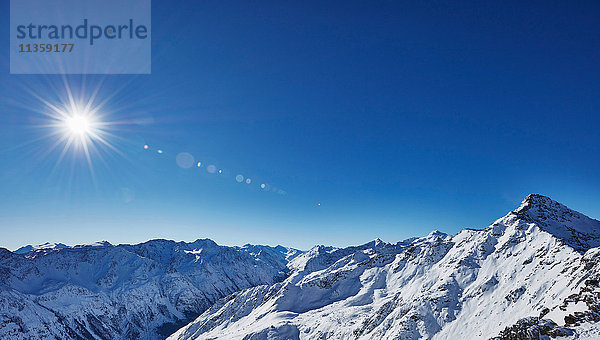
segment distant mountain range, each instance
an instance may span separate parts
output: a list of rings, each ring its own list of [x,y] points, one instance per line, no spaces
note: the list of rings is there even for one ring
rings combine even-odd
[[[424,237],[410,239],[393,244],[377,240],[359,246],[343,248],[317,246],[305,252],[290,248],[261,246],[225,247],[206,239],[190,243],[154,240],[142,244],[113,246],[108,243],[70,247],[58,243],[24,247],[14,252],[0,248],[0,339],[161,339],[310,339],[526,339],[555,338],[600,339],[600,223],[541,195],[529,195],[518,208],[481,230],[465,229],[453,236],[435,231]]]
[[[154,240],[135,245],[112,245],[107,242],[69,247],[55,245],[27,246],[13,252],[0,248],[0,339],[163,339],[210,307],[217,300],[234,292],[259,285],[276,283],[290,274],[286,263],[302,253],[297,250],[281,247],[254,246],[232,247],[220,246],[207,238],[190,243],[161,240]]]

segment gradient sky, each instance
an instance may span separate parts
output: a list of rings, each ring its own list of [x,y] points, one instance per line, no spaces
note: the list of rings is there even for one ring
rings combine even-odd
[[[465,227],[483,227],[515,208],[528,193],[542,193],[592,217],[600,219],[600,4],[596,1],[529,2],[345,1],[260,2],[204,1],[178,2],[153,0],[152,14],[152,75],[124,76],[35,76],[9,75],[9,48],[0,51],[0,246],[10,248],[49,241],[76,244],[105,240],[115,243],[141,242],[154,237],[188,241],[208,237],[222,244],[239,245],[247,243],[278,244],[306,249],[316,244],[348,245],[361,244],[378,237],[389,242],[427,234],[434,228],[452,234]],[[42,128],[44,106],[32,93],[56,104],[65,96],[64,82],[76,93],[88,94],[99,87],[98,98],[109,98],[104,109],[106,120],[121,122],[113,127],[110,141],[119,152],[105,150],[92,157],[93,176],[81,153],[71,152],[57,165],[59,152],[49,152],[48,128]],[[1,0],[0,46],[9,46],[9,1]],[[204,165],[183,170],[174,161],[179,152],[188,152]],[[250,185],[234,181],[237,173],[253,179]],[[205,169],[211,163],[224,173],[211,175]],[[261,182],[286,193],[260,190]]]

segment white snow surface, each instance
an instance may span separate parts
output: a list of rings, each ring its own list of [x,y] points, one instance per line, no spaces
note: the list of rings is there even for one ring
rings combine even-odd
[[[302,252],[290,248],[247,245],[240,247],[220,246],[207,238],[190,243],[161,240],[153,240],[137,245],[112,245],[106,241],[88,245],[68,246],[45,245],[23,249],[21,254],[0,248],[0,339],[159,339],[164,338],[211,306],[215,301],[236,291],[259,285],[273,284],[287,277],[287,263]]]
[[[600,277],[600,222],[589,218],[541,195],[529,195],[518,208],[481,230],[466,229],[453,236],[435,231],[426,236],[391,244],[376,240],[361,246],[338,249],[319,245],[287,263],[292,272],[284,281],[245,289],[219,300],[195,320],[171,335],[169,339],[449,339],[491,339],[523,318],[537,319],[546,307],[550,311],[541,323],[550,324],[552,319],[560,328],[565,325],[564,315],[590,307],[577,301],[560,306],[573,294],[585,289],[585,282]],[[600,339],[600,324],[593,322],[581,322],[570,326],[568,338]]]

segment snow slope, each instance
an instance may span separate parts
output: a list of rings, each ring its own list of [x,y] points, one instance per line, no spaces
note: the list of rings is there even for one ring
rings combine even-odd
[[[203,239],[190,243],[161,240],[153,240],[141,244],[114,246],[107,242],[72,247],[44,246],[21,249],[22,255],[0,248],[0,339],[67,339],[71,338],[110,339],[156,339],[165,337],[200,314],[220,298],[246,288],[280,281],[288,274],[287,263],[302,252],[290,248],[259,246],[227,247],[218,245],[211,240]]]
[[[529,195],[519,207],[483,230],[466,229],[453,236],[435,231],[425,237],[390,244],[377,240],[361,246],[338,249],[319,246],[297,257],[287,265],[293,270],[284,281],[243,290],[218,301],[195,320],[172,335],[170,339],[488,339],[516,339],[541,338],[549,336],[588,339],[600,338],[599,286],[600,268],[600,222],[589,218],[541,195]]]

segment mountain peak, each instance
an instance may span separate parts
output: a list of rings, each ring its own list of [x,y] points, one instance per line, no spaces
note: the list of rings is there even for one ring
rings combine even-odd
[[[563,222],[567,222],[587,218],[586,216],[569,208],[566,206],[546,196],[539,194],[529,194],[521,203],[519,207],[512,212],[520,217],[530,220],[532,219],[536,222],[543,224],[548,221]]]
[[[526,223],[535,223],[543,230],[550,233],[563,240],[577,250],[581,251],[585,251],[590,248],[600,246],[600,222],[571,209],[566,206],[547,197],[539,194],[529,194],[522,202],[520,206],[510,213]]]
[[[520,207],[516,210],[521,210],[532,207],[559,207],[561,206],[566,208],[565,206],[557,202],[546,196],[539,194],[532,193],[526,196],[526,198],[522,201]]]

